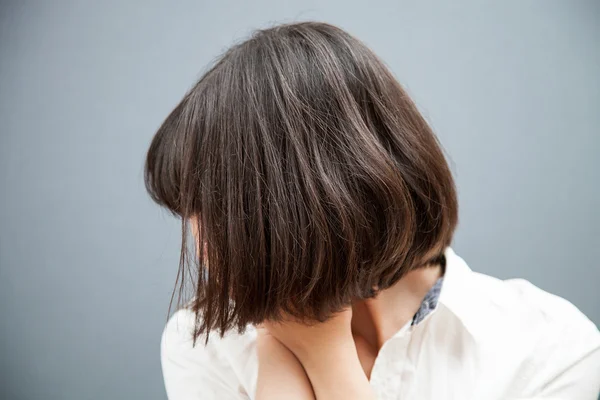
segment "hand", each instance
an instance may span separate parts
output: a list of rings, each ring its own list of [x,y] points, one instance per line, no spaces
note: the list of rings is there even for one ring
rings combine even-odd
[[[351,330],[352,308],[348,308],[332,316],[326,321],[321,323],[317,322],[309,324],[305,324],[290,318],[282,322],[266,322],[262,325],[269,333],[296,355],[305,368],[315,359],[319,359],[321,355],[335,351],[341,350],[356,354],[356,350]]]

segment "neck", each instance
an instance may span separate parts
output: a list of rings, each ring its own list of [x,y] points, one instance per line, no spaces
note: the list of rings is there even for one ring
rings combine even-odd
[[[374,298],[358,301],[353,304],[352,328],[354,335],[360,337],[378,352],[385,342],[389,339],[414,317],[419,308],[424,297],[442,274],[442,269],[440,265],[420,268],[410,272],[394,285],[380,293]]]

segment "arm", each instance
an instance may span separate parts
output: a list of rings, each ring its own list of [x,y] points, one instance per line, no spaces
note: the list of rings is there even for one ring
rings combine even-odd
[[[568,399],[595,400],[599,398],[600,394],[600,346],[597,349],[563,371],[557,376],[546,383],[541,392],[534,399]]]
[[[347,400],[345,399],[367,400],[376,399],[360,363],[353,341],[339,342],[338,345],[329,347],[328,351],[324,352],[315,352],[304,359],[303,363],[312,384],[317,399]]]
[[[273,336],[293,353],[304,368],[314,391],[316,399],[339,400],[365,400],[376,399],[360,362],[352,334],[350,324],[352,316],[351,309],[346,310],[333,316],[325,322],[308,325],[294,321],[288,321],[281,323],[270,323],[264,324],[269,332]]]
[[[534,385],[526,399],[545,400],[564,399],[597,400],[600,393],[600,333],[592,328],[588,335],[581,335],[582,328],[575,334],[563,333],[563,343],[551,349],[545,349],[545,356],[534,366],[534,370],[530,380]]]
[[[256,396],[256,400],[272,400],[285,398],[291,400],[314,400],[315,398],[311,384],[302,366],[294,354],[264,329],[258,329],[257,349],[259,364]]]
[[[545,316],[540,328],[542,332],[532,352],[531,360],[523,377],[524,386],[520,393],[519,399],[549,400],[560,399],[598,400],[600,392],[600,333],[596,325],[571,303],[566,300],[546,292],[525,281],[518,280],[511,283],[524,293],[525,299],[536,307]]]

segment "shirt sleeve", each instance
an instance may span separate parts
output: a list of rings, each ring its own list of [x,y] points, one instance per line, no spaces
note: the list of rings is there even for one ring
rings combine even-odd
[[[573,364],[564,369],[559,371],[557,375],[548,380],[540,389],[538,393],[521,400],[556,400],[569,399],[596,400],[600,398],[600,352],[597,350],[588,356],[578,360]]]
[[[163,333],[161,343],[161,363],[167,396],[171,400],[231,400],[248,399],[243,391],[240,392],[236,376],[213,338],[206,345],[202,339],[198,340],[194,347],[191,333],[193,329],[193,314],[187,310],[179,310],[168,322]]]
[[[557,399],[598,400],[600,392],[600,333],[596,325],[572,304],[566,300],[536,288],[530,292],[546,319],[544,331],[537,344],[530,367],[528,385],[525,395],[521,400],[552,400]]]
[[[589,335],[574,335],[563,342],[562,347],[557,347],[550,351],[543,365],[538,365],[538,370],[547,377],[539,386],[539,391],[533,399],[565,399],[598,400],[600,392],[600,341],[597,331]]]

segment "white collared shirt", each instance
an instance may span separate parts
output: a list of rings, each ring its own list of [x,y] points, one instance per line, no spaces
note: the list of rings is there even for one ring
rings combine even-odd
[[[503,281],[471,271],[465,262],[448,247],[446,251],[446,270],[437,308],[416,325],[408,324],[384,344],[375,360],[370,381],[378,399],[457,400],[530,400],[534,399],[597,400],[600,389],[600,333],[595,325],[568,301],[543,291],[524,280]],[[163,334],[161,351],[163,371],[167,393],[170,400],[231,399],[254,399],[258,368],[256,352],[256,331],[250,326],[244,334],[230,333],[223,338],[212,334],[206,348],[201,339],[193,348],[191,334],[195,317],[190,311],[180,310],[169,321]]]

